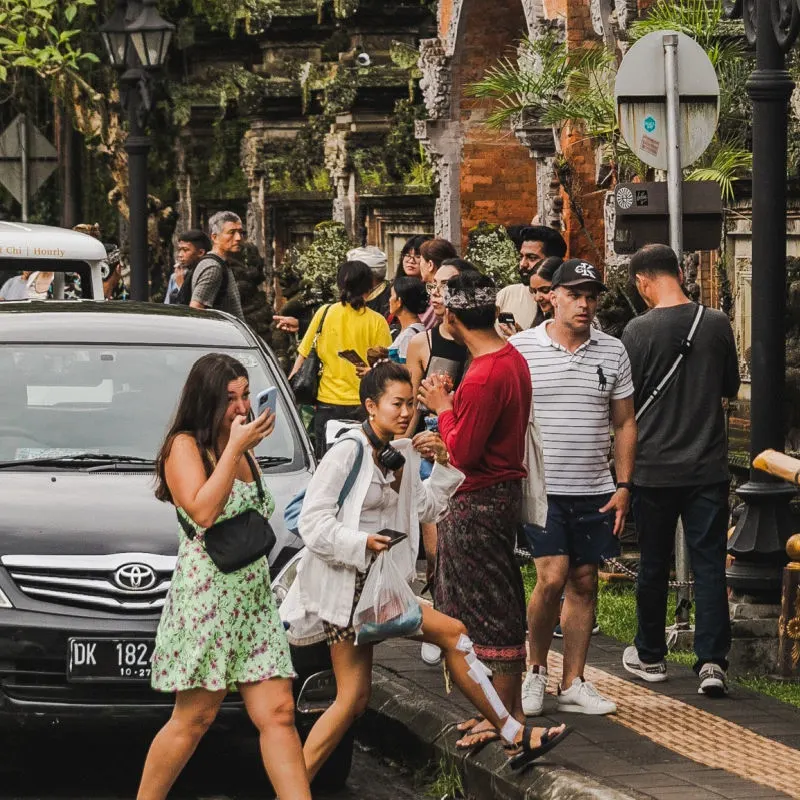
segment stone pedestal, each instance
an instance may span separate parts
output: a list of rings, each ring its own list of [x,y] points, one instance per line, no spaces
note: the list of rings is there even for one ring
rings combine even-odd
[[[746,595],[731,600],[730,605],[732,632],[732,643],[729,658],[729,670],[731,674],[740,675],[747,673],[770,674],[776,673],[778,668],[778,624],[781,612],[780,604],[762,604],[752,603]]]

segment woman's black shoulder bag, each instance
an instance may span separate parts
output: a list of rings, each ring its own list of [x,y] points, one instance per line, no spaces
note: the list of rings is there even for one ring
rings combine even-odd
[[[260,511],[249,509],[233,517],[213,525],[205,530],[203,537],[204,548],[216,567],[223,573],[230,573],[249,565],[262,557],[267,556],[276,542],[276,536],[270,524]],[[251,455],[245,455],[255,480],[260,504],[263,506],[266,500],[260,471]],[[196,535],[194,528],[177,512],[178,519],[183,530],[191,541]]]
[[[328,312],[332,306],[328,305],[325,309],[316,332],[310,352],[298,371],[289,381],[296,402],[301,405],[314,405],[317,401],[320,374],[322,369],[322,363],[317,351],[317,344]]]

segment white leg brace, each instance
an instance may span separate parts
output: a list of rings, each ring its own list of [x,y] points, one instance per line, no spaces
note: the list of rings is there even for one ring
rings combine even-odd
[[[457,642],[456,649],[465,654],[465,659],[469,668],[468,673],[472,680],[480,686],[487,700],[500,720],[505,720],[500,733],[502,738],[509,743],[514,743],[516,736],[522,728],[521,724],[510,715],[490,680],[486,670],[475,654],[473,644],[469,637],[462,634]]]

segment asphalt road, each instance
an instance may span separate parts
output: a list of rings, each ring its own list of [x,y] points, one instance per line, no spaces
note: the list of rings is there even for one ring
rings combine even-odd
[[[0,799],[8,800],[129,800],[135,796],[143,760],[150,741],[150,733],[115,732],[113,728],[102,732],[72,731],[47,731],[9,735],[0,733]],[[171,793],[170,800],[269,800],[273,795],[262,770],[254,736],[212,733],[204,741]],[[408,772],[386,762],[357,743],[351,776],[346,789],[338,792],[314,791],[315,800],[421,800],[426,797],[424,786],[415,787],[413,777]]]

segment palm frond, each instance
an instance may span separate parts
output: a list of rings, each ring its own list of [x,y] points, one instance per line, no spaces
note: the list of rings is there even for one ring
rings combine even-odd
[[[751,152],[742,148],[736,142],[716,141],[712,146],[705,157],[711,162],[696,168],[689,172],[685,180],[696,181],[713,181],[719,184],[724,201],[731,201],[734,197],[734,183],[745,173],[752,170],[753,157]]]

